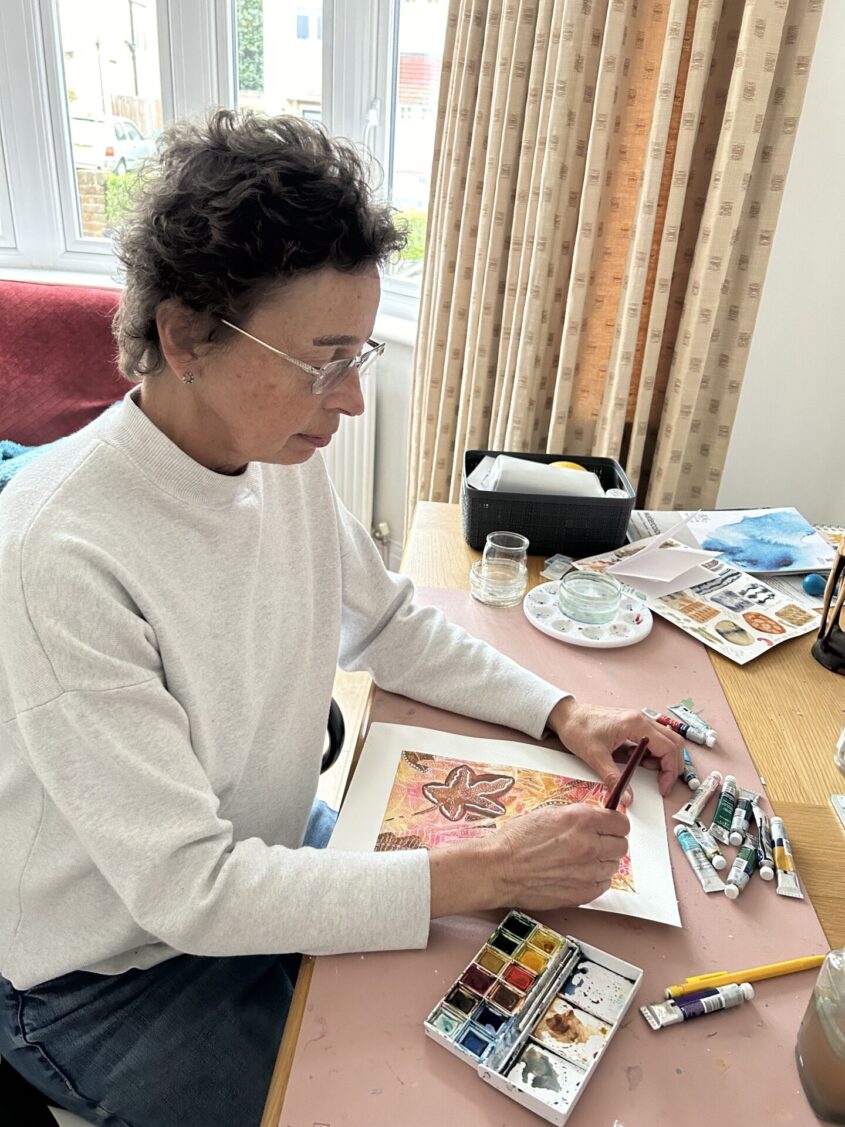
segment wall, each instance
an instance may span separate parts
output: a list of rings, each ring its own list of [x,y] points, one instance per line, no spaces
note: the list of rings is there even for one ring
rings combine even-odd
[[[826,0],[766,279],[718,502],[720,507],[791,504],[812,521],[845,524],[845,480],[842,452],[845,447],[845,369],[843,361],[843,329],[845,322],[845,2]]]

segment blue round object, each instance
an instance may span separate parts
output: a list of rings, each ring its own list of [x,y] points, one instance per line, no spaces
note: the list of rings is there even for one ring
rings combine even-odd
[[[812,597],[823,597],[826,584],[826,579],[822,575],[816,574],[809,574],[803,578],[802,586],[805,592]]]

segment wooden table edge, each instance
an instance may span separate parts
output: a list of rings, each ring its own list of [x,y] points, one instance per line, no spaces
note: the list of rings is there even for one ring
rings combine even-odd
[[[284,1030],[277,1055],[261,1121],[259,1127],[279,1127],[288,1082],[290,1075],[305,1011],[316,959],[312,956],[303,956]],[[355,744],[355,748],[344,786],[344,798],[358,762],[369,725],[375,686],[371,681]]]

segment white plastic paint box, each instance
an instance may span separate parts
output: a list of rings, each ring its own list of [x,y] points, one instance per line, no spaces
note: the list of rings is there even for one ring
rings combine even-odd
[[[565,1124],[638,991],[643,970],[572,937],[559,934],[524,913],[511,910],[423,1024],[428,1035],[476,1069],[481,1078],[552,1124]]]

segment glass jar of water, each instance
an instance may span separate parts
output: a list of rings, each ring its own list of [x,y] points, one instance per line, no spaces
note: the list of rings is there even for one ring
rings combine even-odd
[[[845,949],[830,952],[825,959],[799,1031],[795,1051],[798,1071],[807,1098],[817,1117],[832,1123],[845,1124]]]

